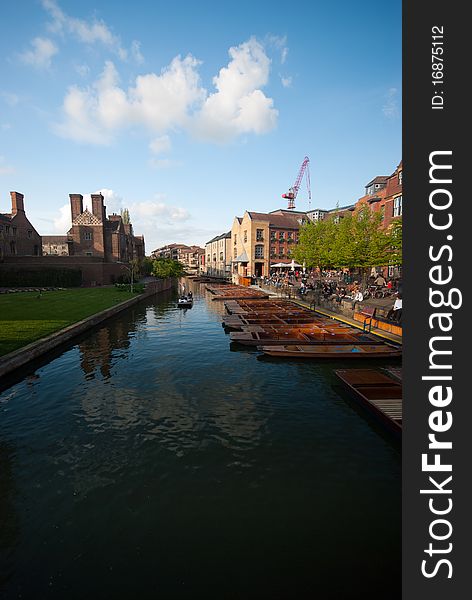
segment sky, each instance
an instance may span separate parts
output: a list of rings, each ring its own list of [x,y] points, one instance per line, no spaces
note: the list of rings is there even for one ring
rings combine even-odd
[[[231,229],[233,219],[248,210],[266,212],[287,206],[281,196],[293,185],[304,157],[310,157],[311,203],[303,180],[296,202],[296,210],[351,204],[363,194],[365,184],[376,175],[390,175],[401,160],[401,1],[382,3],[366,0],[329,2],[316,0],[284,3],[246,1],[230,2],[182,0],[177,3],[137,0],[133,3],[98,0],[20,0],[3,5],[0,27],[0,212],[10,212],[10,190],[24,193],[27,215],[40,234],[65,234],[70,225],[69,193],[82,193],[88,203],[89,193],[103,192],[108,214],[129,208],[135,234],[145,236],[146,252],[171,242],[203,245],[212,237]]]

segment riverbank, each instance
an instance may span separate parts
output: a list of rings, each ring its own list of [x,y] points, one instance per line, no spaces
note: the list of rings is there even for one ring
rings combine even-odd
[[[109,318],[152,295],[172,288],[173,280],[169,278],[148,283],[144,293],[137,294],[112,288],[81,288],[49,292],[40,295],[33,292],[4,296],[0,298],[0,313],[2,317],[0,324],[0,377],[15,370]]]

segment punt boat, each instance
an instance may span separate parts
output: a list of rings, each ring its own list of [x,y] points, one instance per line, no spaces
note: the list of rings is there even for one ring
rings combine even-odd
[[[271,345],[261,345],[257,348],[262,351],[265,355],[284,358],[311,359],[354,359],[395,358],[401,356],[401,350],[383,343],[378,344],[362,345],[357,343],[348,345],[334,343],[325,345],[311,345],[303,344]]]
[[[335,370],[335,373],[353,399],[397,435],[401,434],[402,428],[402,384],[387,373],[371,369],[348,369],[344,370]]]

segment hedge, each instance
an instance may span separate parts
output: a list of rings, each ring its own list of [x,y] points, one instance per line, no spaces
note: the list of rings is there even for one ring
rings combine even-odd
[[[54,269],[49,269],[27,270],[0,269],[0,287],[79,287],[82,283],[82,273],[80,269]]]

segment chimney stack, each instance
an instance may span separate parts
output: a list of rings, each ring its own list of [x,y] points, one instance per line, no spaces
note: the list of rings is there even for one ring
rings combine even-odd
[[[105,215],[104,198],[101,193],[91,195],[92,205],[92,213],[104,223],[105,221]]]
[[[83,212],[83,196],[80,194],[69,194],[70,201],[71,207],[71,215],[72,221]]]
[[[14,191],[10,192],[11,197],[12,211],[12,215],[16,215],[19,211],[24,212],[24,195],[18,192]]]

